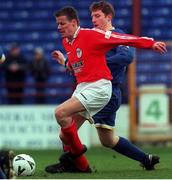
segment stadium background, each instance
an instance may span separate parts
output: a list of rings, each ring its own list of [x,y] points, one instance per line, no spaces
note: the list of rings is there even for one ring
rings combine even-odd
[[[22,106],[12,106],[7,104],[6,97],[6,92],[3,75],[3,70],[0,65],[0,148],[7,148],[50,149],[61,148],[61,144],[56,138],[58,129],[53,116],[55,105],[59,104],[69,97],[73,90],[73,81],[72,77],[66,74],[65,69],[52,60],[50,54],[55,49],[59,49],[63,51],[57,30],[54,15],[54,11],[66,5],[71,5],[78,9],[82,27],[92,27],[90,15],[88,10],[89,6],[93,1],[89,0],[85,1],[67,0],[24,0],[0,0],[0,44],[6,54],[9,49],[12,42],[16,42],[21,46],[23,54],[29,59],[31,59],[31,55],[34,48],[39,46],[43,48],[51,66],[51,71],[46,88],[45,95],[48,102],[44,105],[36,105],[34,101],[35,94],[33,78],[28,71]],[[114,20],[115,26],[121,28],[127,33],[152,37],[158,40],[166,41],[168,46],[168,52],[162,56],[151,51],[145,50],[137,50],[134,63],[129,67],[129,78],[126,84],[123,88],[123,104],[118,112],[117,129],[118,134],[129,138],[135,142],[166,142],[170,143],[172,139],[172,132],[171,128],[172,118],[172,95],[172,42],[171,44],[172,36],[172,0],[167,0],[108,0],[114,5],[116,12]],[[94,127],[86,123],[80,133],[81,138],[87,146],[99,145],[99,143]]]

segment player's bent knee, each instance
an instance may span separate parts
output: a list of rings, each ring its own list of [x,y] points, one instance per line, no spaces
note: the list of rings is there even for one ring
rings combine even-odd
[[[62,127],[66,127],[69,126],[69,125],[71,122],[69,118],[70,117],[66,117],[66,111],[65,113],[64,109],[60,108],[57,108],[55,111],[55,115],[57,123]]]
[[[64,113],[63,109],[56,108],[55,112],[55,116],[58,123],[60,123],[60,122],[64,117],[65,113]]]

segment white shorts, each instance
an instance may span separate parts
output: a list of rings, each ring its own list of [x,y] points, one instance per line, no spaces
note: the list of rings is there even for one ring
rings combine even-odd
[[[81,83],[78,85],[73,93],[72,97],[76,97],[82,104],[85,107],[86,111],[81,113],[79,113],[87,119],[89,119],[91,118],[89,117],[94,115],[102,109],[104,108],[104,107],[109,101],[111,97],[112,93],[112,85],[110,80],[102,79],[97,81],[89,83]]]

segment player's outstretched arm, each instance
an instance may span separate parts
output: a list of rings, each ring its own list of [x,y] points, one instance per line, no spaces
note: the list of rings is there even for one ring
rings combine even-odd
[[[162,54],[167,52],[166,45],[164,42],[155,42],[152,47],[153,50]]]
[[[58,50],[56,50],[52,52],[51,55],[53,59],[54,59],[60,64],[64,66],[65,64],[65,58],[62,52]]]

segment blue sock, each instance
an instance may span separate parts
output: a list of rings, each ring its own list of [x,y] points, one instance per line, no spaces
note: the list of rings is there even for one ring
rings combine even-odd
[[[119,137],[119,141],[118,142],[112,149],[118,152],[119,153],[124,155],[130,158],[140,162],[145,162],[146,158],[147,160],[147,155],[141,150],[126,139],[122,137]]]

